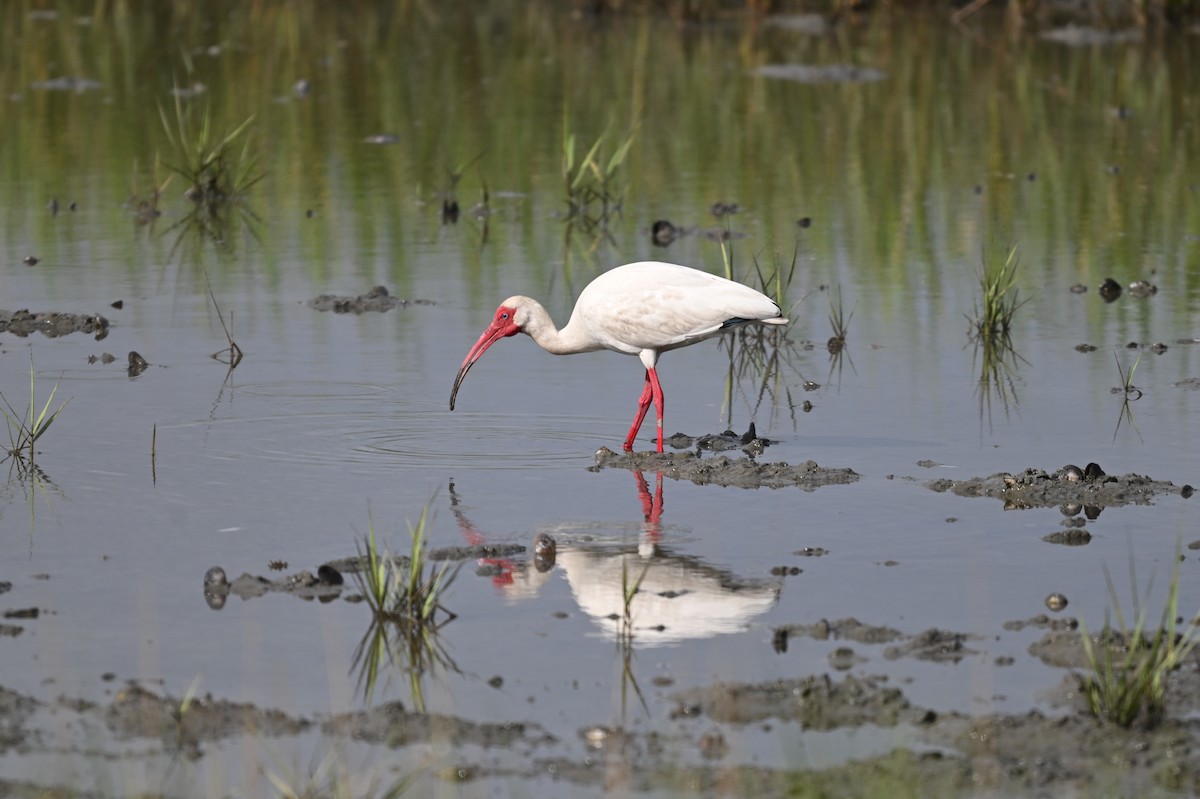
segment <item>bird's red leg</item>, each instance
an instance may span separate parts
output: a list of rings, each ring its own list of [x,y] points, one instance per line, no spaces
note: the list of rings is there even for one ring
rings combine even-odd
[[[651,404],[653,394],[650,373],[647,369],[644,388],[638,403],[638,408],[633,422],[623,446],[624,452],[632,451],[635,437]]]
[[[655,369],[652,368],[647,371],[647,378],[649,382],[657,414],[657,452],[661,454],[664,450],[663,443],[663,431],[665,402],[660,382]]]

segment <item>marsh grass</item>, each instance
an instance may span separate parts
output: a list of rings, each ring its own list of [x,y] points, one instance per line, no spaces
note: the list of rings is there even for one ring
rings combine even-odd
[[[400,666],[408,671],[414,705],[423,712],[424,706],[421,678],[425,672],[436,667],[457,668],[445,652],[437,636],[438,630],[457,617],[442,604],[444,593],[455,580],[463,563],[435,566],[429,560],[426,542],[429,508],[426,504],[416,525],[409,523],[410,551],[407,558],[394,557],[378,547],[372,521],[368,521],[368,532],[361,544],[356,543],[361,569],[351,573],[373,616],[372,622],[356,649],[351,667],[359,671],[359,687],[365,699],[370,700],[386,664]]]
[[[249,138],[244,138],[240,149],[235,148],[235,142],[245,134],[255,119],[253,114],[226,134],[217,133],[209,107],[198,120],[193,117],[192,106],[183,104],[180,92],[175,91],[173,119],[160,104],[159,112],[165,133],[174,152],[173,157],[166,165],[186,182],[185,196],[196,203],[214,204],[237,200],[265,176],[257,170],[259,153],[251,150]]]
[[[569,120],[564,116],[562,154],[562,171],[567,209],[566,218],[568,222],[577,222],[588,232],[605,231],[611,217],[620,213],[623,204],[624,187],[620,174],[636,136],[632,131],[605,159],[604,146],[609,133],[600,134],[582,158],[577,158],[577,135],[569,130]]]
[[[968,316],[971,337],[977,341],[1002,341],[1011,348],[1010,334],[1015,313],[1026,302],[1019,299],[1019,292],[1016,286],[1016,276],[1019,263],[1017,248],[1013,246],[1002,261],[985,251],[982,258],[983,262],[978,274],[981,298],[975,309],[974,316]]]
[[[742,325],[718,338],[719,346],[728,352],[728,363],[722,412],[727,426],[732,426],[732,410],[734,394],[752,378],[753,386],[750,392],[742,392],[751,406],[751,416],[756,415],[763,402],[770,398],[778,405],[780,399],[788,408],[794,426],[796,422],[795,410],[797,403],[792,393],[791,381],[784,380],[783,372],[785,367],[805,382],[797,366],[805,347],[789,338],[790,325]],[[794,251],[790,264],[785,265],[776,259],[770,271],[765,270],[756,257],[744,282],[772,298],[789,317],[801,302],[789,304],[799,253]],[[731,247],[722,241],[722,250],[727,275],[735,274]]]
[[[1018,265],[1017,248],[1012,247],[1003,260],[985,250],[982,257],[982,264],[978,272],[978,279],[981,296],[972,315],[967,316],[969,324],[969,339],[975,346],[973,361],[979,372],[977,395],[979,399],[981,430],[986,415],[989,432],[992,428],[993,402],[999,402],[1007,419],[1011,409],[1019,404],[1015,376],[1020,364],[1026,362],[1015,349],[1011,337],[1013,320],[1017,311],[1027,300],[1020,300],[1016,282]]]
[[[1141,353],[1127,372],[1123,368],[1119,357],[1114,351],[1114,357],[1118,369],[1121,385],[1112,389],[1114,394],[1123,394],[1123,400],[1114,431],[1113,441],[1116,441],[1122,423],[1127,421],[1141,440],[1141,434],[1136,425],[1133,415],[1132,407],[1130,403],[1139,399],[1143,396],[1143,392],[1132,384],[1133,375],[1141,359]]]
[[[187,183],[183,195],[193,204],[191,210],[167,230],[178,234],[171,250],[172,258],[190,242],[211,242],[219,252],[232,252],[235,224],[239,219],[257,240],[258,236],[254,226],[262,222],[244,202],[249,190],[266,176],[257,168],[261,151],[252,149],[248,132],[255,119],[253,114],[227,133],[218,132],[208,106],[197,119],[191,104],[184,104],[180,91],[175,91],[173,117],[160,105],[160,118],[172,151],[164,165]]]
[[[840,286],[835,293],[831,292],[829,298],[830,308],[828,318],[833,334],[827,342],[827,350],[832,354],[842,351],[845,347],[850,323],[853,317],[853,308],[849,314],[845,313]]]
[[[15,462],[33,464],[36,457],[37,443],[48,431],[70,400],[65,400],[55,409],[51,410],[59,385],[57,381],[46,401],[39,410],[36,397],[36,377],[32,352],[30,356],[29,387],[29,404],[25,413],[18,413],[6,396],[0,391],[0,400],[4,405],[3,412],[5,417],[9,439],[9,443],[6,449],[8,459],[12,458]]]
[[[274,767],[264,767],[263,774],[280,799],[394,799],[409,791],[417,775],[410,774],[400,778],[388,786],[363,785],[363,769],[356,769],[347,763],[344,753],[331,749],[307,769],[303,769],[297,765],[287,766],[277,754],[268,750]]]
[[[1164,714],[1168,675],[1187,660],[1200,642],[1200,617],[1194,617],[1180,633],[1177,628],[1181,553],[1181,543],[1177,545],[1168,596],[1157,627],[1152,634],[1148,633],[1146,598],[1139,603],[1132,556],[1130,560],[1130,576],[1135,616],[1132,628],[1128,625],[1111,575],[1105,566],[1104,573],[1118,629],[1112,629],[1107,613],[1104,627],[1094,641],[1082,619],[1078,619],[1088,673],[1077,675],[1081,692],[1091,713],[1101,720],[1123,727],[1130,727],[1140,720],[1147,727],[1157,724]]]
[[[394,558],[378,547],[372,521],[368,523],[368,534],[356,546],[363,569],[352,574],[360,590],[376,618],[382,621],[440,627],[457,617],[442,605],[444,593],[456,578],[462,564],[444,563],[437,567],[429,561],[426,542],[429,508],[426,504],[415,526],[409,523],[410,551],[407,559]],[[441,622],[436,622],[439,611],[445,616]]]

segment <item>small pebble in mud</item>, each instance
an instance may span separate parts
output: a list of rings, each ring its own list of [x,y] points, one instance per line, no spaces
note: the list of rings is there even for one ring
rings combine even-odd
[[[500,689],[503,685],[503,677],[497,675],[488,680],[488,685],[495,689]]]
[[[268,569],[276,571],[281,571],[287,569],[288,566],[287,561],[276,559],[272,559],[268,561]]]
[[[810,217],[805,216],[797,220],[797,225],[802,228],[808,228],[812,225],[812,221]]]
[[[739,209],[739,205],[735,203],[716,202],[711,206],[710,210],[713,215],[718,218],[738,213]]]
[[[1027,176],[1027,180],[1031,182],[1036,181],[1036,173],[1030,172]]]
[[[702,756],[707,759],[718,759],[724,757],[727,753],[729,749],[728,743],[722,734],[717,731],[709,731],[700,738],[698,745]]]
[[[1107,302],[1112,302],[1120,296],[1122,289],[1121,285],[1110,277],[1105,279],[1098,288],[1099,295]]]
[[[1183,498],[1189,498],[1194,494],[1194,489],[1190,484],[1186,484],[1180,489],[1180,493]]]
[[[123,308],[123,300],[118,300],[110,303],[110,307],[114,308],[119,310]]]
[[[820,388],[820,384],[810,380],[806,380],[803,384],[803,389],[806,391],[812,391],[816,390]]]
[[[1129,291],[1134,297],[1145,298],[1157,293],[1157,286],[1145,280],[1138,280],[1131,283],[1129,287]]]
[[[1151,352],[1158,355],[1162,354],[1168,350],[1168,346],[1161,342],[1157,342],[1148,348]]]
[[[544,533],[538,533],[534,540],[534,566],[537,571],[543,573],[549,571],[556,563],[556,542],[554,538]]]
[[[1084,474],[1084,478],[1089,481],[1093,481],[1106,475],[1102,468],[1095,462],[1091,462],[1085,467]]]
[[[812,403],[807,400],[802,403],[801,408],[804,413],[808,413],[812,411],[814,407]]]
[[[1086,353],[1095,351],[1097,348],[1096,346],[1088,343],[1082,343],[1073,348],[1077,351]]]
[[[218,566],[213,566],[204,574],[204,586],[220,586],[227,585],[227,579],[226,574],[222,568]]]
[[[789,630],[785,627],[780,627],[773,630],[772,641],[772,647],[775,652],[781,654],[786,653],[788,645]]]
[[[26,257],[22,260],[24,264],[31,267],[35,266],[39,263],[39,259],[36,257],[31,255]]]
[[[539,533],[535,536],[534,543],[534,552],[536,556],[554,558],[556,553],[556,542],[554,538],[545,533]]]
[[[130,351],[128,355],[128,363],[127,372],[130,377],[136,377],[143,373],[150,365],[140,354],[135,351]]]
[[[1078,294],[1086,293],[1088,289],[1086,285],[1077,283],[1070,287],[1070,292]]]
[[[1140,349],[1141,345],[1135,341],[1129,341],[1126,346],[1127,349],[1132,350]]]
[[[974,186],[974,193],[977,195],[981,195],[983,192],[983,186],[978,184]]]
[[[828,655],[828,659],[831,667],[836,670],[841,671],[845,671],[851,668],[856,664],[861,662],[865,662],[866,658],[857,655],[851,647],[839,647]]]
[[[318,568],[317,577],[320,583],[327,585],[344,585],[344,579],[340,571],[325,563]]]
[[[1059,612],[1066,608],[1068,604],[1066,596],[1060,593],[1053,593],[1046,597],[1045,602],[1046,606],[1051,610],[1055,612]]]
[[[652,242],[656,245],[661,246],[667,246],[680,236],[680,230],[668,220],[657,220],[651,224],[650,230]]]

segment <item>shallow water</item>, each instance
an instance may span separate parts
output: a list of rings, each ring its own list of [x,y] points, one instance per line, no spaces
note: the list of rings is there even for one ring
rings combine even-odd
[[[503,748],[447,739],[397,752],[313,732],[263,741],[254,735],[214,742],[182,771],[159,740],[137,740],[120,767],[78,749],[107,737],[42,712],[46,733],[28,751],[0,750],[5,778],[187,794],[264,791],[260,769],[272,756],[239,754],[238,740],[309,769],[330,748],[346,745],[345,762],[377,776],[419,765],[433,786],[452,767],[475,770],[466,794],[559,795],[563,785],[537,763],[592,758],[584,732],[595,725],[660,735],[678,763],[707,762],[696,741],[717,728],[728,745],[721,766],[807,769],[929,746],[905,726],[805,730],[793,721],[762,726],[680,718],[673,693],[722,681],[750,684],[830,672],[836,641],[792,637],[785,654],[772,650],[773,629],[851,617],[913,635],[934,627],[979,636],[959,664],[886,657],[883,645],[850,644],[864,660],[850,674],[885,674],[906,698],[940,712],[1053,711],[1046,698],[1064,674],[1025,651],[1040,632],[1003,629],[1043,612],[1049,592],[1097,626],[1109,604],[1102,566],[1122,587],[1130,558],[1159,608],[1177,541],[1197,538],[1192,504],[1174,494],[1151,505],[1109,508],[1087,526],[1092,542],[1069,548],[1041,540],[1062,527],[1058,509],[1004,511],[1002,503],[924,487],[936,479],[1096,463],[1181,484],[1196,482],[1199,393],[1176,384],[1200,376],[1200,216],[1188,167],[1200,151],[1197,74],[1182,40],[1072,48],[1028,35],[1009,38],[996,21],[981,29],[982,42],[932,19],[847,26],[823,37],[736,22],[682,29],[664,20],[619,19],[601,23],[515,9],[441,14],[231,7],[174,19],[168,10],[83,20],[0,11],[0,308],[104,314],[112,324],[107,338],[0,335],[0,389],[19,412],[25,407],[31,354],[39,399],[71,400],[39,445],[38,479],[12,471],[0,491],[1,607],[41,609],[0,647],[4,688],[51,702],[60,696],[107,702],[127,679],[178,698],[195,686],[215,697],[320,718],[420,698],[428,710],[476,723],[527,723],[555,738]],[[714,227],[713,201],[737,202],[733,263],[748,280],[756,259],[767,270],[796,254],[788,340],[795,345],[758,402],[759,374],[737,380],[727,400],[729,356],[717,341],[669,353],[661,363],[669,434],[744,430],[751,421],[772,442],[761,459],[852,468],[859,482],[813,490],[663,484],[658,524],[647,521],[636,477],[623,469],[588,470],[598,446],[617,448],[641,386],[640,365],[610,352],[554,358],[521,337],[497,346],[473,370],[447,411],[454,371],[500,300],[518,291],[541,297],[560,323],[585,282],[611,266],[648,257],[722,271],[722,252],[699,234],[655,248],[645,231],[657,219]],[[538,574],[523,555],[510,581],[469,563],[445,599],[458,616],[438,637],[455,667],[425,671],[417,693],[404,669],[394,667],[366,699],[353,666],[353,649],[370,624],[365,606],[276,595],[233,598],[215,613],[201,590],[208,567],[268,575],[268,562],[288,562],[288,574],[353,554],[369,523],[393,549],[407,550],[406,523],[428,502],[431,546],[531,543],[537,531],[559,540],[559,562]],[[137,226],[123,200],[164,180],[171,155],[156,103],[170,111],[173,74],[227,130],[256,113],[251,135],[266,179],[251,189],[246,202],[260,220],[229,230],[229,253],[174,226],[188,211],[179,177],[167,184],[154,225]],[[597,237],[563,222],[561,163],[564,113],[584,150],[604,131],[611,146],[634,129],[629,161],[619,172],[624,211]],[[981,391],[979,362],[966,334],[981,254],[1018,246],[1020,297],[1005,393]],[[761,77],[754,68],[774,63],[850,63],[884,70],[881,82],[804,84]],[[397,297],[432,300],[385,313],[319,314],[305,302],[320,293],[357,294],[382,283]],[[622,577],[651,564],[632,646],[622,649],[608,615],[620,607]],[[854,313],[841,363],[830,363],[829,296]],[[1095,288],[1110,275],[1123,284],[1147,279],[1159,292],[1140,300],[1127,293],[1110,305]],[[207,281],[246,358],[233,371],[209,356],[227,345]],[[464,213],[448,226],[439,219],[449,171],[463,171],[455,191]],[[1180,599],[1183,608],[1200,606],[1193,555],[1185,553]],[[101,88],[72,93],[33,88],[36,81],[85,76]],[[1110,392],[1126,368],[1144,394],[1122,419],[1122,397]],[[485,222],[467,212],[487,186],[492,212]],[[628,784],[630,792],[686,793],[685,786]],[[139,351],[152,366],[132,379],[125,355]],[[398,142],[374,146],[365,137],[393,133]],[[1161,356],[1124,346],[1168,344]]]

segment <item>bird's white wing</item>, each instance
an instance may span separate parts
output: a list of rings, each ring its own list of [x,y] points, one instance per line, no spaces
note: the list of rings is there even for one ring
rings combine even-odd
[[[576,309],[596,337],[610,348],[633,354],[645,349],[667,350],[716,334],[732,320],[766,320],[780,317],[780,308],[765,295],[741,284],[691,268],[658,262],[640,262],[616,268],[596,278],[580,295]]]

